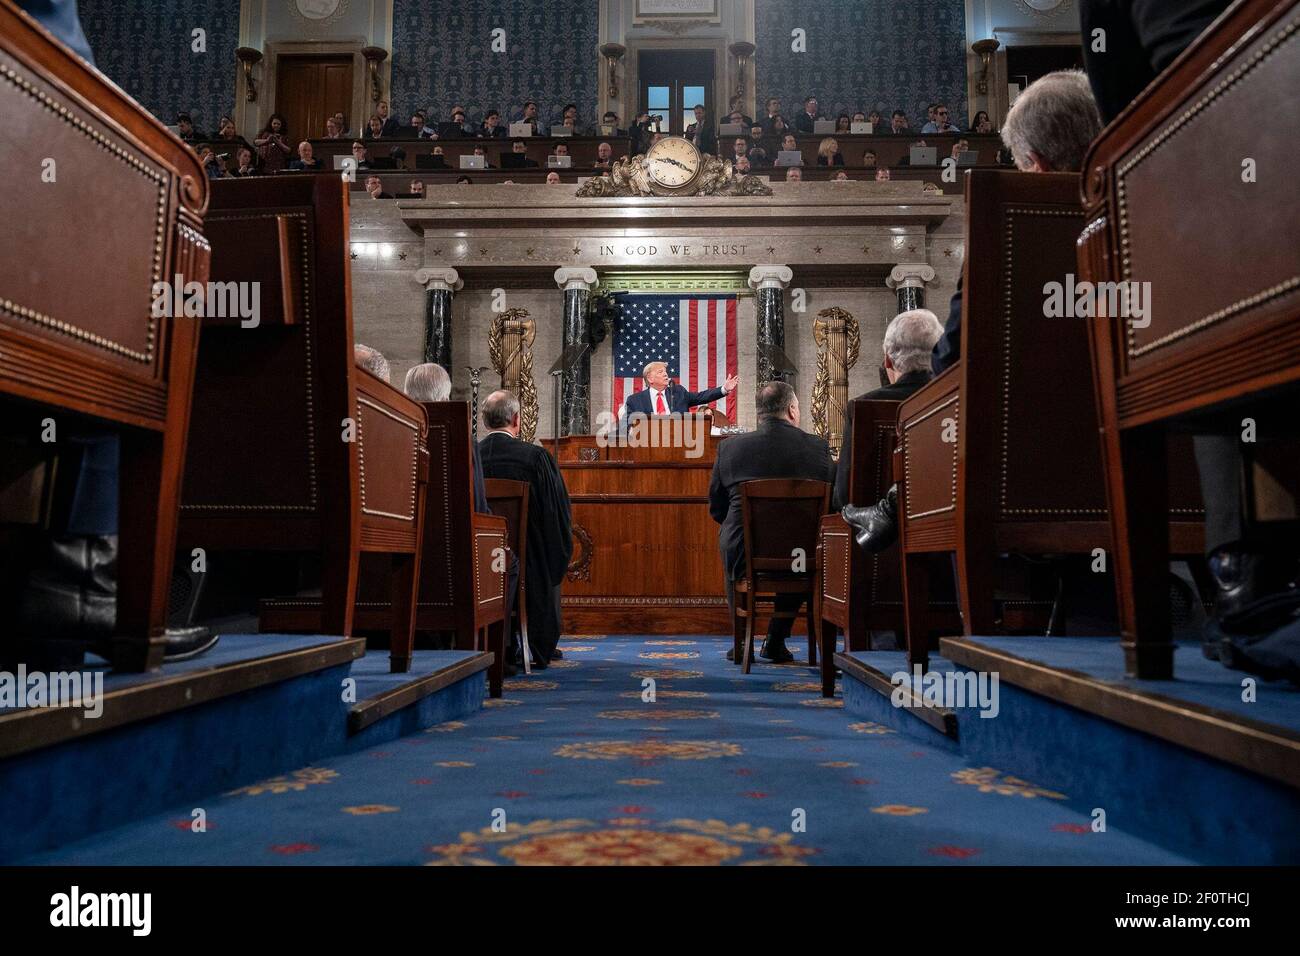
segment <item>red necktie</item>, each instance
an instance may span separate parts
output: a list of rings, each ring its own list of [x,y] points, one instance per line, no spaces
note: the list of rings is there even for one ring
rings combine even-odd
[[[656,413],[663,415],[667,414],[667,409],[664,402],[662,390],[656,394],[657,402]]]

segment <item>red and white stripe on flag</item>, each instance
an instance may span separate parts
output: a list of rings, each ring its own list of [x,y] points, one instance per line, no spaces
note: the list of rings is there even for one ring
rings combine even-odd
[[[697,392],[722,385],[727,378],[737,374],[738,367],[736,319],[737,299],[733,296],[726,298],[684,298],[680,300],[678,370],[677,382],[690,391]],[[616,416],[622,416],[625,397],[644,388],[645,384],[641,376],[613,378],[613,403]],[[735,415],[735,395],[727,395],[708,407],[717,407],[730,421]]]

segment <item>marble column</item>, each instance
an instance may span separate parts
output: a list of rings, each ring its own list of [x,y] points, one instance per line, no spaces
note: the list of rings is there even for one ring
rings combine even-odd
[[[922,262],[895,265],[886,281],[887,286],[897,292],[898,313],[925,307],[925,285],[935,279],[935,270],[929,265]]]
[[[591,291],[598,281],[595,271],[589,267],[560,267],[554,274],[555,281],[564,293],[564,307],[562,348],[566,349],[573,345],[587,341],[588,331],[587,325]],[[591,357],[589,352],[561,379],[560,436],[590,434],[590,379]]]
[[[424,362],[436,363],[452,374],[452,300],[455,292],[463,288],[463,282],[454,268],[422,268],[416,272],[415,279],[426,287]]]
[[[751,268],[748,284],[756,292],[756,376],[754,385],[756,389],[766,382],[778,379],[784,380],[785,376],[774,371],[767,353],[769,345],[785,350],[783,294],[792,278],[792,270],[786,265],[760,265]]]

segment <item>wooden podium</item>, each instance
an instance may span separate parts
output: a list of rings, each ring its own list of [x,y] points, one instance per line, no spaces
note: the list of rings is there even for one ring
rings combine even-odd
[[[729,634],[731,630],[717,540],[719,526],[708,514],[708,487],[719,438],[710,436],[708,416],[700,414],[673,419],[647,419],[621,437],[571,436],[558,441],[558,461],[572,501],[575,551],[562,591],[564,633]],[[543,442],[549,450],[557,443]]]

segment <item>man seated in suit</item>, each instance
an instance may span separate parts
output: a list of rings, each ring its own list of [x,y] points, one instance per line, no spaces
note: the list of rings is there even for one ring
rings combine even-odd
[[[799,133],[808,134],[814,133],[816,121],[823,118],[818,112],[818,102],[815,96],[810,96],[805,99],[803,111],[796,118],[795,128]]]
[[[711,477],[709,495],[711,517],[720,524],[719,539],[729,608],[734,608],[734,581],[746,574],[740,485],[746,481],[772,478],[811,479],[832,483],[834,479],[834,466],[826,440],[799,429],[800,411],[796,394],[789,384],[779,381],[767,382],[758,392],[756,404],[759,426],[754,432],[733,436],[720,444]],[[770,620],[760,656],[774,663],[788,663],[794,658],[785,645],[793,624],[792,618]],[[778,597],[776,606],[779,611],[796,612],[804,601],[797,594]]]
[[[318,172],[322,170],[323,166],[320,160],[313,158],[313,148],[309,141],[303,140],[298,147],[298,159],[292,160],[288,165],[288,170]]]
[[[524,140],[520,139],[516,139],[512,143],[511,149],[514,154],[521,154],[526,156],[522,161],[524,168],[538,168],[540,164],[536,161],[526,157],[527,150],[527,146]]]
[[[506,127],[500,124],[500,113],[496,110],[488,110],[477,134],[481,138],[505,138],[507,134]]]
[[[853,451],[852,445],[854,402],[861,400],[882,400],[903,401],[932,378],[930,363],[931,352],[943,329],[934,313],[925,309],[917,309],[898,314],[887,326],[882,345],[883,359],[882,372],[888,383],[854,398],[847,406],[843,428],[841,448],[836,470],[834,504],[837,509],[849,505],[849,482]]]
[[[732,376],[726,379],[723,385],[698,392],[691,392],[679,384],[673,383],[669,377],[667,363],[660,361],[652,361],[643,368],[643,378],[647,387],[629,396],[626,400],[624,418],[628,420],[635,414],[646,416],[654,415],[683,414],[695,406],[706,405],[734,392],[738,384],[738,376]]]
[[[1081,71],[1069,70],[1050,73],[1031,84],[1017,99],[1008,115],[1002,131],[1002,138],[1013,152],[1019,170],[1027,172],[1079,171],[1091,143],[1101,131],[1101,118],[1086,76]],[[896,486],[891,488],[888,496],[875,505],[854,510],[844,516],[846,521],[858,531],[857,542],[873,554],[887,547],[897,539]],[[951,300],[949,316],[942,335],[934,347],[930,364],[936,376],[956,362],[961,354],[962,285],[960,279],[957,290]]]
[[[451,379],[447,371],[435,363],[423,363],[414,366],[407,371],[403,384],[403,391],[413,400],[421,402],[444,402],[449,400],[451,395]],[[483,464],[480,457],[478,443],[471,442],[471,462],[474,509],[477,514],[492,514],[485,491]],[[507,567],[507,585],[505,599],[505,619],[509,621],[518,589],[518,562],[516,554],[511,550]],[[512,660],[504,661],[504,671],[508,677],[516,672]]]
[[[527,547],[525,567],[525,604],[529,621],[529,640],[537,668],[543,668],[562,656],[557,646],[561,632],[561,586],[572,556],[573,544],[569,496],[555,460],[540,446],[520,440],[520,403],[510,391],[499,390],[490,394],[483,403],[483,422],[488,430],[478,444],[484,477],[528,482],[530,488],[527,528]]]
[[[619,118],[617,113],[613,111],[606,111],[603,115],[601,123],[600,134],[616,137],[623,137],[628,135],[628,131],[619,127]],[[610,128],[608,132],[604,131],[606,127]]]

